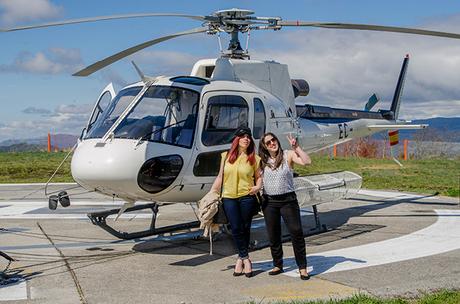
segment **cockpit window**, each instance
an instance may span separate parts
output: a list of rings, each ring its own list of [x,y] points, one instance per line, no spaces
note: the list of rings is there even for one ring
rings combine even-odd
[[[220,96],[214,96],[209,98],[208,103],[208,108],[206,114],[205,124],[202,135],[202,143],[207,146],[220,145],[229,143],[233,137],[236,130],[241,126],[248,127],[248,105],[244,98],[240,96],[228,95],[224,95]]]
[[[99,117],[100,115],[106,111],[108,106],[110,103],[112,97],[110,92],[106,91],[101,97],[96,106],[96,108],[91,117],[88,124],[87,131],[91,130],[92,127]]]
[[[166,86],[150,86],[131,111],[121,122],[114,131],[115,138],[125,138],[158,142],[191,148],[196,125],[199,96],[197,92],[181,88]]]
[[[105,134],[124,111],[133,100],[139,93],[143,87],[133,87],[120,91],[117,95],[108,106],[106,110],[102,112],[101,116],[98,112],[98,116],[95,121],[90,125],[91,127],[85,138],[102,138]]]

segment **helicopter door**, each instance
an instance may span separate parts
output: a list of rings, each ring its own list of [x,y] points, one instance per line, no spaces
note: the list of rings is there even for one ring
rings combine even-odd
[[[295,119],[291,110],[287,108],[285,104],[278,100],[276,100],[270,104],[267,114],[270,122],[269,125],[270,132],[281,135],[282,134],[287,134],[298,131],[296,129]],[[284,136],[278,138],[283,146]]]
[[[100,114],[104,112],[105,111],[112,100],[116,95],[114,88],[112,83],[109,83],[104,89],[100,95],[99,96],[94,106],[89,120],[88,121],[87,125],[84,130],[83,128],[81,139],[85,135],[83,134],[88,132],[97,120]]]
[[[208,92],[204,94],[199,111],[199,122],[198,133],[195,146],[187,172],[183,179],[184,187],[189,189],[201,197],[205,195],[209,190],[215,178],[218,173],[221,159],[221,153],[228,150],[232,139],[236,130],[241,126],[248,127],[252,126],[252,121],[248,120],[251,113],[250,109],[253,103],[253,95],[239,92],[237,95],[235,92],[217,91],[219,92]]]

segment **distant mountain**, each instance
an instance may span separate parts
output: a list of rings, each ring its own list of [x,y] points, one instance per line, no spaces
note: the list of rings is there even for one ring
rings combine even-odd
[[[47,136],[44,137],[35,138],[31,139],[11,140],[7,140],[0,142],[0,151],[24,151],[47,150]],[[55,134],[51,136],[51,144],[53,151],[55,148],[59,150],[67,149],[71,148],[77,142],[78,136],[66,134]]]
[[[417,120],[412,120],[412,124],[429,124],[428,128],[419,130],[399,130],[399,140],[401,141],[405,139],[412,140],[424,141],[439,142],[460,142],[460,117],[445,118],[441,117],[436,118]],[[371,137],[377,140],[381,140],[382,138],[381,134],[376,134]]]
[[[63,149],[72,148],[78,140],[78,136],[66,134],[57,134],[55,135],[51,135],[51,145],[57,147],[59,148],[57,149]]]
[[[415,124],[427,124],[430,126],[426,129],[422,130],[402,130],[399,132],[400,136],[400,139],[405,139],[422,141],[453,142],[460,142],[460,117],[444,118],[440,117],[436,118],[411,121]]]
[[[2,147],[20,144],[23,143],[31,144],[36,145],[47,145],[47,139],[45,136],[45,138],[25,139],[11,139],[5,140],[0,142],[0,147]]]
[[[41,145],[32,144],[22,143],[16,143],[18,144],[14,144],[7,146],[0,146],[0,152],[22,152],[29,151],[27,152],[34,151],[40,151],[44,150],[44,147]]]
[[[460,132],[460,117],[453,117],[449,118],[437,117],[437,118],[418,120],[413,120],[413,123],[420,124],[425,124],[425,123],[430,125],[430,128],[438,129],[447,131],[451,131]]]

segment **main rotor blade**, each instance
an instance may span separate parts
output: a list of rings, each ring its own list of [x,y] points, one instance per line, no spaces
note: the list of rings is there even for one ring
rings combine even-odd
[[[412,34],[433,36],[449,38],[460,39],[460,34],[454,33],[427,30],[410,28],[387,26],[361,24],[334,23],[296,21],[280,21],[276,24],[283,26],[300,26],[319,27],[323,28],[344,29],[363,30],[392,32]]]
[[[209,29],[207,28],[202,27],[176,33],[151,40],[124,50],[118,53],[97,62],[73,74],[73,76],[87,76],[113,63],[134,53],[148,47],[170,39],[175,38],[181,36],[205,32]]]
[[[205,16],[168,13],[145,13],[143,14],[128,14],[107,16],[103,16],[84,18],[62,21],[33,25],[22,26],[4,29],[0,29],[0,32],[6,32],[24,30],[64,25],[81,23],[101,21],[105,20],[122,19],[134,18],[155,17],[181,17],[188,18],[200,21],[205,21]]]

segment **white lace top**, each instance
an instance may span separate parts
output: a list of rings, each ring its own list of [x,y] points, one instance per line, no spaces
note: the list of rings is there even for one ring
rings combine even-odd
[[[265,166],[263,174],[263,190],[264,194],[271,195],[278,195],[293,192],[295,191],[293,177],[293,172],[288,163],[287,158],[287,151],[284,151],[283,156],[283,161],[281,165],[277,169],[273,170],[269,166]],[[274,160],[269,157],[268,162],[270,164],[274,164]]]

